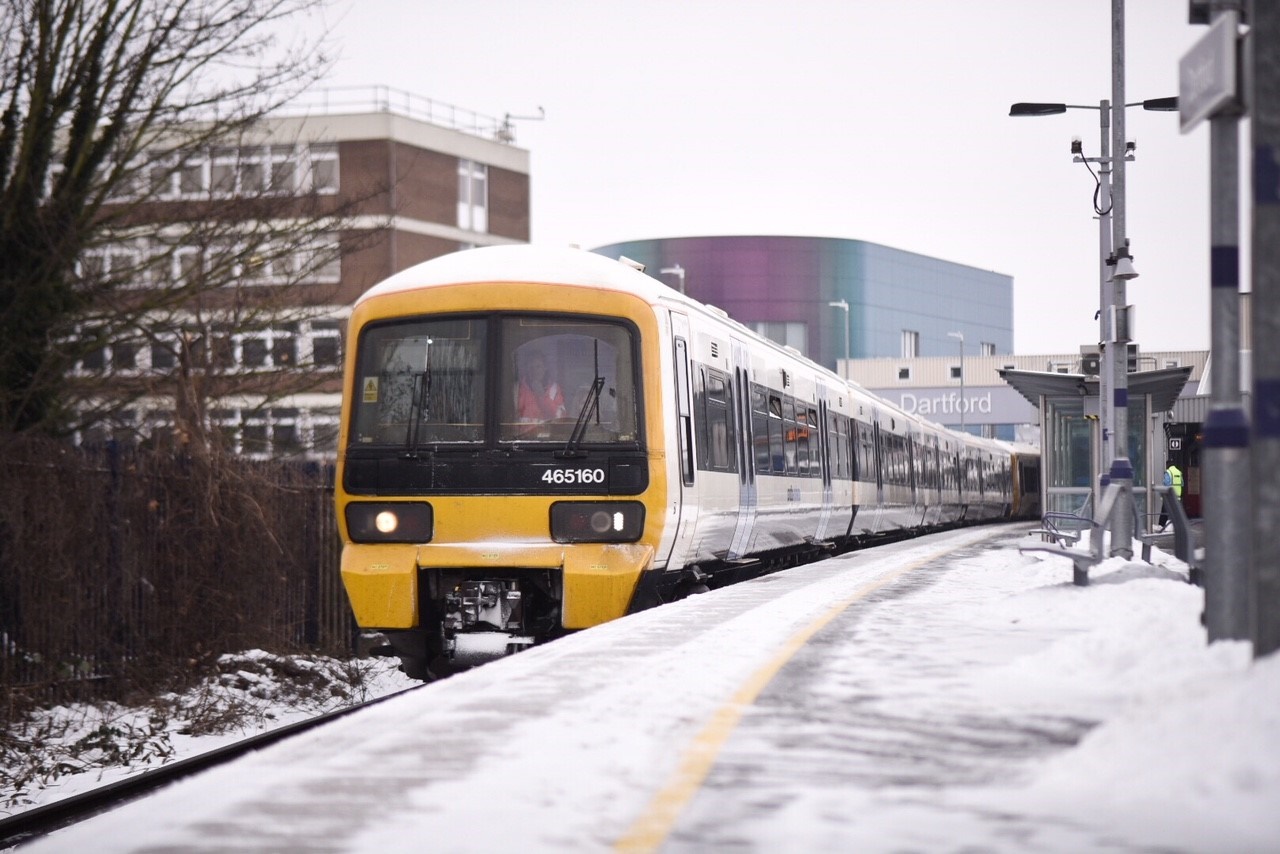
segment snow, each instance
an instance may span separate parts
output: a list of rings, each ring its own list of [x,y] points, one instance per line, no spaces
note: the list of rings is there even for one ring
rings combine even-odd
[[[1026,526],[994,526],[854,553],[695,597],[571,636],[434,684],[212,771],[32,845],[33,851],[183,849],[398,851],[584,850],[896,850],[1280,852],[1280,655],[1254,661],[1247,642],[1207,643],[1200,621],[1204,592],[1186,582],[1186,566],[1157,548],[1152,565],[1113,557],[1093,570],[1089,587],[1072,586],[1070,560],[1041,553],[1019,553]]]
[[[27,755],[7,762],[0,786],[0,818],[76,795],[173,761],[209,752],[256,734],[418,685],[385,659],[347,662],[324,658],[276,655],[258,649],[220,657],[217,675],[182,695],[164,694],[149,706],[127,707],[112,703],[62,705],[37,712],[25,728],[8,734],[13,740],[30,745]]]

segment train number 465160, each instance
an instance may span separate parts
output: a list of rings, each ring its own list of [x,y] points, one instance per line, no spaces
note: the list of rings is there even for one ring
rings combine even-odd
[[[544,482],[550,484],[603,484],[605,480],[605,470],[600,468],[591,468],[569,469],[547,469],[540,478]]]

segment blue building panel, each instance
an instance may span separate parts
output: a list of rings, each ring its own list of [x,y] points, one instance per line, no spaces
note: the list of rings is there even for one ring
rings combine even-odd
[[[675,237],[616,243],[593,251],[612,257],[625,256],[645,264],[649,273],[675,288],[682,284],[676,275],[659,273],[663,268],[683,268],[685,292],[700,301],[718,306],[749,327],[767,326],[775,335],[786,329],[801,336],[807,356],[833,369],[845,351],[845,312],[828,304],[844,299],[849,305],[849,354],[850,358],[902,357],[904,331],[918,332],[919,356],[958,354],[960,342],[947,333],[963,333],[965,353],[979,355],[982,342],[992,344],[996,353],[1012,352],[1013,282],[1009,276],[864,241],[829,238],[756,235],[741,236]]]

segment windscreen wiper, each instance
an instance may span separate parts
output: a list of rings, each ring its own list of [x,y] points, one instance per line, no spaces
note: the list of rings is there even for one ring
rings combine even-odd
[[[432,382],[431,351],[432,339],[427,338],[425,342],[424,369],[414,377],[414,387],[406,434],[405,449],[401,459],[418,459],[419,435],[422,422],[430,417],[430,397]]]
[[[598,424],[599,416],[599,409],[598,404],[605,381],[604,377],[597,374],[588,393],[571,434],[564,448],[554,455],[560,458],[572,458],[580,455],[578,448],[590,423],[590,418],[594,411]]]
[[[419,437],[421,422],[428,416],[425,410],[429,410],[430,372],[428,368],[414,376],[410,410],[406,433],[404,450],[400,458],[407,459],[418,459]]]

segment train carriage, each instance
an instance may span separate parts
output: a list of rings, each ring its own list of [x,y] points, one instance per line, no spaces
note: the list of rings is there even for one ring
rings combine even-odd
[[[384,632],[407,673],[424,679],[439,675],[475,651],[506,652],[688,594],[882,536],[1006,514],[1013,500],[1008,451],[923,422],[709,308],[671,290],[630,265],[581,251],[512,246],[465,251],[416,266],[371,289],[355,304],[350,324],[336,494],[343,543],[342,574],[359,625]]]

